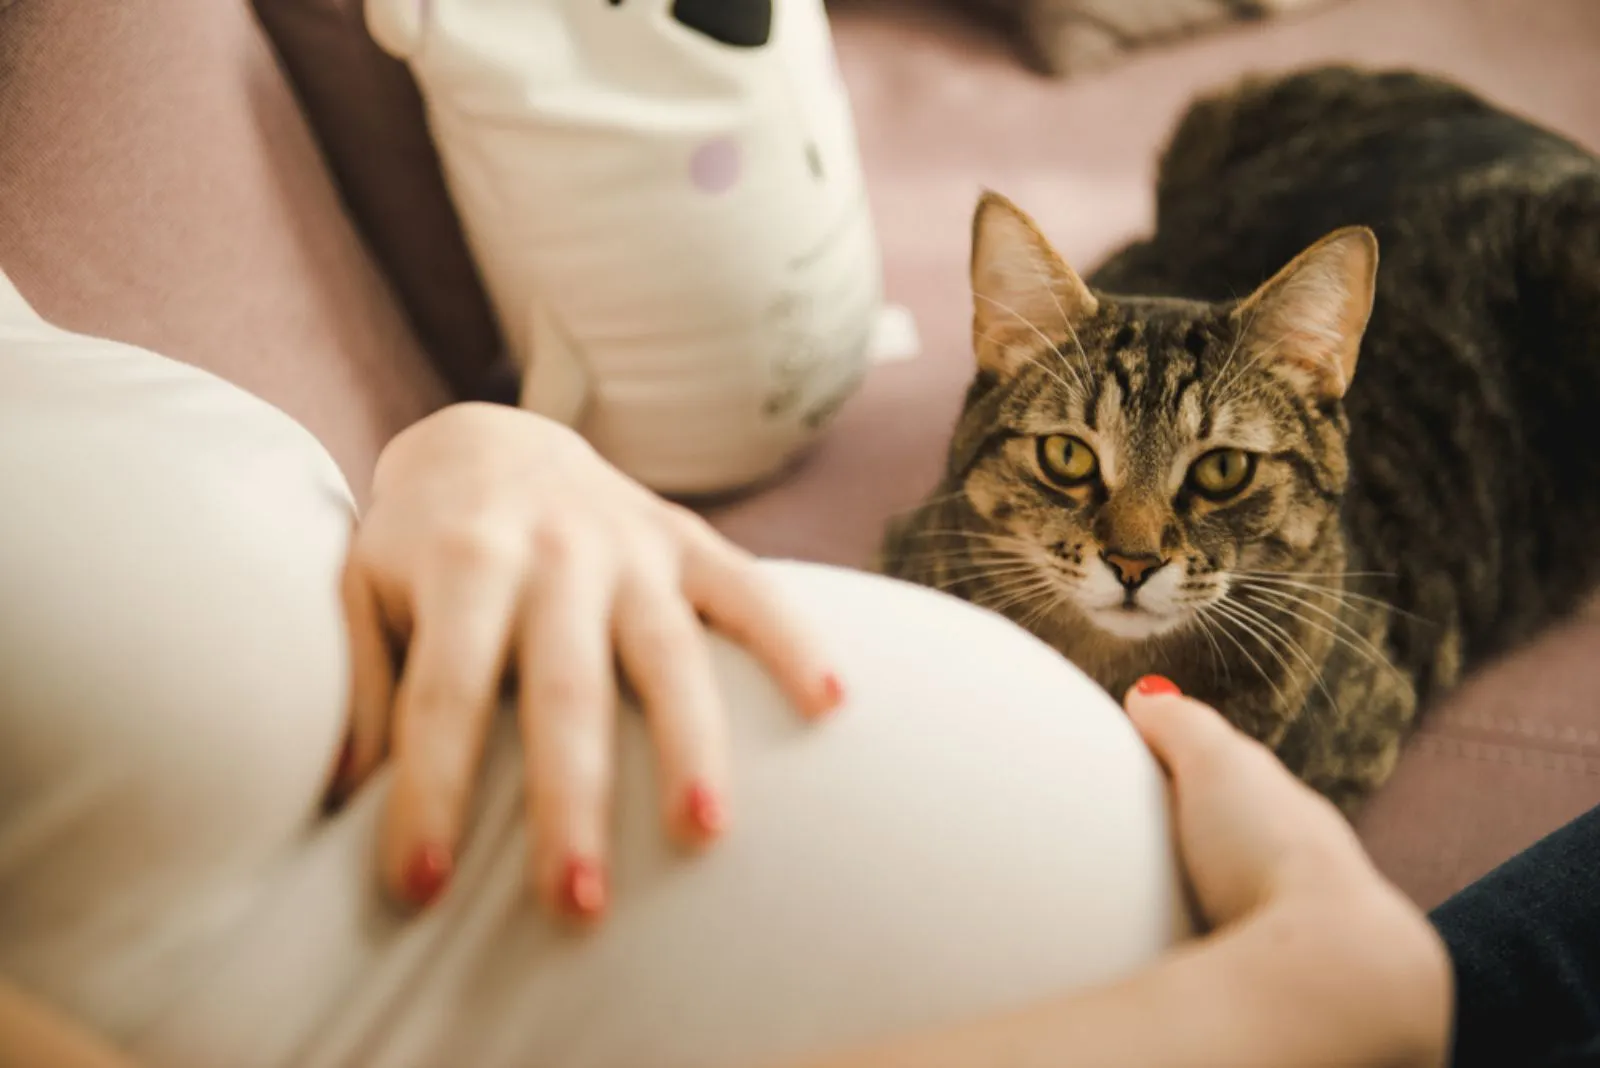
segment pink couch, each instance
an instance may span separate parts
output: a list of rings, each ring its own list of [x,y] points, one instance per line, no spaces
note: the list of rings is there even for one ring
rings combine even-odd
[[[44,313],[66,326],[134,341],[219,372],[291,412],[326,441],[361,494],[375,453],[395,430],[454,395],[480,389],[495,368],[496,334],[437,177],[412,85],[361,33],[358,0],[254,0],[259,25],[242,2],[146,0],[137,5],[35,0],[0,7],[0,264]],[[1578,0],[1351,0],[1299,21],[1268,24],[1146,55],[1102,77],[1060,85],[1022,71],[1000,38],[930,2],[839,0],[834,6],[841,63],[855,98],[866,166],[885,249],[890,296],[915,310],[927,350],[916,362],[879,368],[810,461],[780,486],[713,511],[722,529],[759,552],[853,564],[866,561],[886,515],[909,504],[932,479],[968,372],[967,219],[980,185],[999,187],[1033,210],[1068,255],[1084,267],[1148,221],[1153,153],[1188,96],[1240,72],[1333,57],[1428,66],[1448,72],[1592,145],[1600,143],[1600,3]],[[1600,797],[1600,624],[1580,618],[1480,676],[1426,720],[1394,779],[1361,820],[1361,832],[1381,863],[1417,901],[1429,905]]]

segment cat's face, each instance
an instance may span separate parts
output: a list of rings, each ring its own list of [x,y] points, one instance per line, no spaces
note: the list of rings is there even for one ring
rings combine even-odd
[[[1010,203],[991,196],[980,206],[974,264],[979,372],[956,447],[966,453],[960,489],[995,533],[968,551],[993,565],[994,606],[1048,613],[1068,605],[1102,635],[1118,641],[1142,641],[1208,618],[1243,632],[1271,626],[1228,592],[1238,586],[1274,584],[1281,590],[1308,566],[1336,518],[1346,478],[1345,427],[1340,402],[1370,307],[1376,244],[1365,231],[1344,231],[1315,246],[1248,300],[1224,306],[1169,300],[1111,297],[1090,292]]]

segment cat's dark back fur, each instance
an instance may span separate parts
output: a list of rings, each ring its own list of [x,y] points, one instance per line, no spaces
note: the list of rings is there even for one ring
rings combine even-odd
[[[1286,762],[1332,796],[1348,803],[1386,777],[1417,704],[1456,682],[1462,673],[1575,606],[1600,574],[1600,165],[1590,153],[1449,83],[1412,73],[1326,68],[1243,85],[1197,102],[1180,122],[1161,163],[1156,232],[1117,253],[1087,279],[1095,293],[1166,296],[1233,306],[1319,238],[1344,226],[1370,227],[1383,256],[1354,382],[1330,418],[1348,420],[1348,479],[1339,509],[1346,577],[1315,580],[1360,594],[1334,604],[1346,641],[1323,641],[1314,665],[1333,707],[1279,709],[1284,721],[1268,729],[1254,712],[1233,717],[1276,745]],[[955,466],[927,504],[894,528],[885,549],[886,570],[916,580],[973,591],[915,541],[934,527],[987,526],[964,502]],[[975,407],[988,391],[980,374],[951,452],[970,455],[985,431]],[[1108,687],[1126,686],[1137,658],[1091,670]],[[1201,677],[1196,684],[1229,711],[1229,695]],[[947,558],[966,556],[957,542],[945,542]],[[1369,641],[1387,663],[1354,649]]]
[[[1427,660],[1407,653],[1436,643],[1434,622],[1459,631],[1463,658],[1477,662],[1574,605],[1600,569],[1600,167],[1592,154],[1447,82],[1411,73],[1331,68],[1254,84],[1198,103],[1181,123],[1161,163],[1156,236],[1113,255],[1090,279],[1098,288],[1223,300],[1247,292],[1315,239],[1344,225],[1363,224],[1375,231],[1384,256],[1356,383],[1346,398],[1352,471],[1345,507],[1353,567],[1394,574],[1393,599],[1428,622],[1397,626],[1400,659],[1426,679]]]

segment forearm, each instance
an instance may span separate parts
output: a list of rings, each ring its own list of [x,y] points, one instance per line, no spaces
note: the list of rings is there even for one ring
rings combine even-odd
[[[1296,1068],[1425,1068],[1441,1064],[1449,1013],[1448,963],[1426,930],[1387,911],[1382,902],[1346,916],[1301,908],[1265,913],[1239,928],[1182,947],[1150,969],[1110,986],[1000,1017],[809,1064],[809,1068],[1056,1068],[1063,1064],[1092,1064],[1100,1068]],[[1374,966],[1370,946],[1379,938],[1390,948],[1382,965]]]
[[[133,1068],[133,1063],[100,1039],[4,980],[0,978],[0,1068],[33,1068],[44,1064],[58,1068]]]

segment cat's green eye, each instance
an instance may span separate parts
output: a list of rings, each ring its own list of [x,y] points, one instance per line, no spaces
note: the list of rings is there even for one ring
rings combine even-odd
[[[1061,434],[1039,437],[1037,444],[1038,463],[1044,476],[1054,484],[1067,488],[1081,487],[1092,481],[1099,474],[1098,460],[1092,449],[1078,437]]]
[[[1214,501],[1224,500],[1238,494],[1248,485],[1255,472],[1256,458],[1253,454],[1237,449],[1224,448],[1214,450],[1204,455],[1191,466],[1188,478],[1191,488],[1201,496]]]

